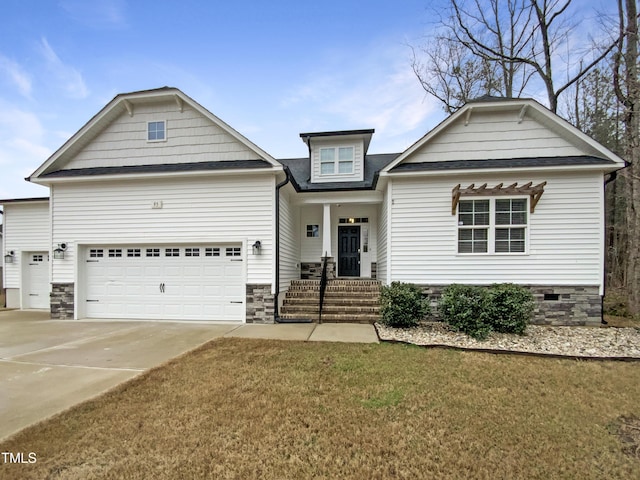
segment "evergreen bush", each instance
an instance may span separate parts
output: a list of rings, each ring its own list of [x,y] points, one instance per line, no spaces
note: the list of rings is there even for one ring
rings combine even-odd
[[[451,284],[444,289],[439,304],[439,310],[441,318],[447,323],[455,329],[477,339],[486,339],[492,329],[486,317],[487,311],[488,292],[486,288],[472,285]]]
[[[524,334],[526,327],[532,316],[534,308],[534,300],[533,296],[529,290],[521,286],[509,283],[492,285],[488,291],[487,316],[493,330],[502,333],[507,333]]]
[[[387,326],[399,328],[406,328],[416,326],[420,320],[430,313],[430,307],[427,299],[424,297],[420,288],[414,284],[398,282],[393,282],[388,286],[382,286],[380,298],[381,306],[381,323]]]

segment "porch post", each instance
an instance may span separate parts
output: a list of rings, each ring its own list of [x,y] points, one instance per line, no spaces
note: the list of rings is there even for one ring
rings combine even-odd
[[[332,257],[331,244],[331,213],[330,209],[332,204],[323,204],[323,216],[322,239],[322,249],[321,256],[324,256],[326,254],[327,257]]]

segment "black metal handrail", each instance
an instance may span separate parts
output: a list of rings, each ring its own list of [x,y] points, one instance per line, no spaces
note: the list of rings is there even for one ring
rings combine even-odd
[[[325,252],[323,259],[323,263],[321,276],[320,280],[319,301],[319,315],[318,322],[322,324],[322,314],[324,299],[325,292],[328,281],[327,276],[327,253]]]

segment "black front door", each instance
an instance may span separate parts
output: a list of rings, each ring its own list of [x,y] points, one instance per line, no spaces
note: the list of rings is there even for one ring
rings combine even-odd
[[[338,257],[338,276],[351,276],[360,277],[360,226],[338,226],[338,242],[339,246]]]

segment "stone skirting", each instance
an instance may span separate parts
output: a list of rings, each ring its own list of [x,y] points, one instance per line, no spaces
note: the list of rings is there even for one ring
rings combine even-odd
[[[52,283],[52,291],[50,295],[50,311],[52,319],[63,320],[69,320],[74,318],[74,283]]]
[[[320,280],[322,273],[322,261],[318,262],[301,262],[301,274],[300,278],[304,280],[307,279],[316,280]],[[336,263],[334,257],[328,257],[327,266],[327,278],[332,279],[336,278]]]
[[[602,299],[599,293],[599,286],[559,286],[523,285],[532,292],[536,305],[531,323],[539,325],[570,326],[597,325],[601,323],[602,315]],[[446,285],[419,285],[430,300],[433,318],[438,319],[437,304]]]
[[[254,323],[259,324],[274,323],[274,296],[271,292],[271,284],[246,284],[246,323]]]

